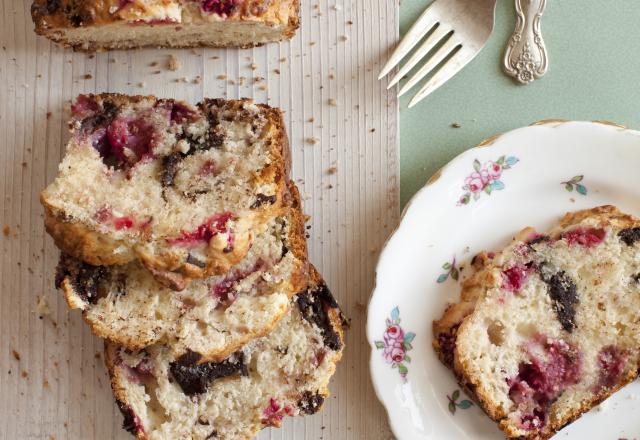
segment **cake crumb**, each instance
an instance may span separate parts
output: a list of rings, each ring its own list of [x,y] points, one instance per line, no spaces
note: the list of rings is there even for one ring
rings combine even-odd
[[[10,235],[11,230],[9,225],[5,225],[2,230],[4,236],[7,237]]]
[[[279,60],[280,63],[285,63],[287,60],[287,58],[285,57],[281,58]]]
[[[20,361],[21,359],[20,353],[18,351],[14,350],[12,350],[12,356],[13,356],[15,360]]]
[[[180,69],[181,65],[179,60],[172,54],[170,54],[168,60],[167,64],[167,68],[171,71],[176,71]]]
[[[25,379],[29,378],[27,377],[29,376],[27,371],[23,370],[21,373],[21,377]]]
[[[248,66],[252,69],[250,70],[255,70],[253,71],[257,70],[258,66],[256,63],[252,63]]]
[[[37,312],[38,316],[42,319],[43,317],[48,315],[50,314],[50,310],[47,299],[45,294],[40,297],[37,304]]]
[[[45,389],[49,389],[50,387],[50,385],[47,379],[44,379],[43,384],[43,388]]]
[[[455,122],[451,124],[451,127],[454,128],[461,128],[461,124],[457,122]]]
[[[220,74],[222,75],[218,75],[217,78],[219,80],[226,80],[227,78],[228,77],[224,74]]]
[[[156,61],[154,61],[149,64],[150,67],[154,67],[158,65],[158,62]]]
[[[275,70],[274,68],[274,73],[278,75],[280,75],[281,71],[280,70],[276,68]]]
[[[318,139],[313,137],[310,137],[306,139],[306,143],[314,145],[318,143]]]
[[[87,79],[91,79],[93,78],[92,74],[88,73],[84,75],[83,74],[83,78],[89,80]]]
[[[51,118],[52,114],[51,110],[50,112],[49,110],[46,114],[46,118],[47,120]]]
[[[192,83],[196,84],[200,84],[202,81],[201,75],[200,77],[199,75],[195,77],[192,81]]]
[[[309,124],[310,123],[313,123],[315,120],[316,119],[312,117],[308,119]]]
[[[138,87],[143,88],[147,85],[146,84],[145,82],[139,82],[138,85]]]
[[[336,174],[337,172],[337,167],[333,166],[329,168],[328,167],[327,174],[332,175]]]
[[[340,38],[340,40],[344,42],[348,41],[349,37],[346,35],[342,35]]]
[[[337,100],[332,98],[331,97],[328,101],[328,104],[331,106],[337,106]]]

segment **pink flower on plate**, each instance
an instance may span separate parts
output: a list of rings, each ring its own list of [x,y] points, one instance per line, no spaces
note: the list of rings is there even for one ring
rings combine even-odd
[[[500,179],[502,172],[502,166],[496,162],[490,161],[486,164],[486,168],[490,181],[495,181]]]
[[[489,183],[489,175],[487,171],[483,169],[479,172],[474,172],[465,179],[465,184],[466,188],[473,193],[479,192],[483,190],[487,183]]]
[[[399,363],[403,361],[405,357],[405,351],[402,340],[396,340],[384,347],[383,356],[388,363]]]
[[[374,341],[376,348],[382,350],[382,356],[386,363],[391,365],[392,368],[397,370],[403,382],[407,382],[408,369],[408,365],[411,361],[411,357],[406,353],[413,348],[411,344],[416,335],[414,332],[405,332],[399,323],[401,322],[399,309],[397,306],[390,312],[390,317],[386,319],[386,324],[382,340],[378,340]]]
[[[396,341],[403,341],[404,336],[404,332],[399,325],[390,325],[387,329],[383,336],[386,345],[390,345],[392,343]]]

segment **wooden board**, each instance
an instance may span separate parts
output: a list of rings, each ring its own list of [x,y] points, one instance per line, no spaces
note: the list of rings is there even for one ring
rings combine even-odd
[[[375,77],[397,39],[398,3],[387,0],[303,2],[301,28],[293,41],[249,50],[149,50],[103,53],[92,56],[63,49],[34,34],[27,0],[3,0],[0,11],[0,230],[0,439],[126,439],[131,437],[120,429],[121,417],[113,402],[101,354],[102,342],[91,335],[77,312],[70,313],[52,285],[58,252],[44,231],[38,194],[54,177],[68,135],[66,125],[70,100],[79,93],[108,91],[181,98],[193,102],[208,97],[247,97],[284,108],[293,152],[293,174],[303,193],[306,212],[311,216],[309,238],[311,260],[320,268],[353,324],[347,336],[347,349],[331,387],[333,394],[318,416],[286,420],[283,429],[263,431],[260,439],[382,439],[391,438],[384,411],[374,395],[368,372],[370,350],[364,336],[367,302],[373,285],[375,260],[382,245],[399,219],[399,176],[396,97]],[[51,312],[39,320],[36,303],[44,296]],[[169,71],[165,66],[171,53],[182,63],[178,71]]]

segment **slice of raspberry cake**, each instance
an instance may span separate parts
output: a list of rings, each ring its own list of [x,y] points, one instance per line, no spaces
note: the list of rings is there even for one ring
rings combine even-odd
[[[343,351],[343,319],[337,304],[319,275],[312,269],[312,280],[308,289],[293,299],[291,311],[270,334],[251,343],[220,363],[200,363],[197,355],[190,353],[176,359],[166,346],[155,345],[139,352],[130,352],[112,343],[106,343],[106,360],[115,397],[124,417],[123,427],[141,439],[158,440],[189,439],[197,440],[214,439],[250,439],[265,427],[279,427],[284,417],[312,414],[318,411],[328,395],[328,384]]]
[[[475,259],[477,272],[463,284],[461,302],[449,307],[440,321],[434,322],[434,348],[443,362],[453,368],[461,383],[478,401],[490,417],[496,421],[509,438],[546,440],[563,427],[631,381],[638,375],[640,338],[640,220],[622,213],[612,205],[566,214],[548,234],[538,234],[530,228],[523,230],[506,249],[496,255],[484,254]]]
[[[208,99],[194,107],[183,102],[152,97],[104,94],[100,95],[81,95],[72,106],[71,137],[56,180],[40,194],[45,210],[45,224],[60,250],[93,265],[124,264],[138,259],[161,281],[177,290],[183,289],[191,278],[200,278],[225,272],[248,252],[254,234],[263,232],[268,221],[283,210],[289,161],[288,143],[280,111],[248,100],[231,101]]]
[[[58,266],[57,286],[61,288],[70,307],[83,310],[83,316],[95,334],[135,350],[157,343],[170,344],[172,352],[177,356],[194,351],[204,360],[221,361],[250,340],[266,335],[287,312],[291,297],[307,286],[307,260],[303,221],[296,188],[291,184],[294,203],[287,216],[277,217],[268,222],[266,230],[257,236],[247,256],[226,274],[205,279],[195,280],[184,290],[177,292],[158,284],[146,269],[136,262],[121,266],[92,266],[63,255]]]
[[[159,47],[224,47],[229,46],[250,47],[269,42],[291,38],[299,25],[299,0],[34,0],[31,9],[36,33],[79,50],[124,49],[148,46]]]

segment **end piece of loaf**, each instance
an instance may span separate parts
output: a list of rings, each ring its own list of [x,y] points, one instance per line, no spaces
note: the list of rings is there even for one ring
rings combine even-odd
[[[292,37],[299,24],[299,0],[80,0],[34,0],[31,11],[36,33],[79,50],[128,49],[148,46],[159,47],[251,47]]]
[[[114,265],[139,260],[161,281],[176,290],[183,289],[190,280],[226,272],[247,253],[254,235],[264,230],[267,221],[283,211],[288,178],[289,156],[287,137],[280,110],[246,100],[208,99],[194,107],[181,101],[115,94],[80,95],[72,107],[71,136],[56,179],[41,193],[41,201],[45,208],[45,224],[60,250],[93,265]]]
[[[343,344],[342,326],[344,321],[337,304],[319,275],[312,269],[312,280],[307,290],[293,299],[290,313],[281,321],[269,335],[254,341],[220,363],[197,364],[198,357],[188,354],[176,359],[165,346],[156,345],[139,352],[130,352],[112,343],[106,343],[106,363],[110,374],[115,397],[124,417],[124,427],[140,439],[159,440],[188,439],[198,440],[213,439],[227,440],[250,439],[262,429],[270,426],[279,427],[284,417],[317,413],[328,394],[328,383],[342,354]]]
[[[144,267],[135,262],[122,266],[92,266],[63,255],[58,266],[57,285],[62,291],[70,307],[82,309],[84,318],[95,334],[124,346],[128,349],[137,350],[156,343],[168,344],[176,357],[191,351],[199,354],[201,362],[222,360],[246,343],[269,332],[287,312],[291,297],[306,288],[308,269],[303,219],[296,187],[291,182],[292,206],[287,215],[275,218],[268,222],[266,230],[257,236],[247,256],[226,274],[194,281],[184,290],[177,292],[158,284]]]
[[[637,317],[640,306],[640,220],[622,213],[610,205],[567,214],[548,234],[539,234],[529,227],[517,235],[512,244],[497,254],[483,254],[473,262],[478,271],[463,284],[461,302],[448,308],[441,320],[434,322],[433,345],[441,360],[453,369],[460,382],[499,425],[509,438],[536,440],[548,439],[563,427],[631,381],[639,374],[640,323]]]

